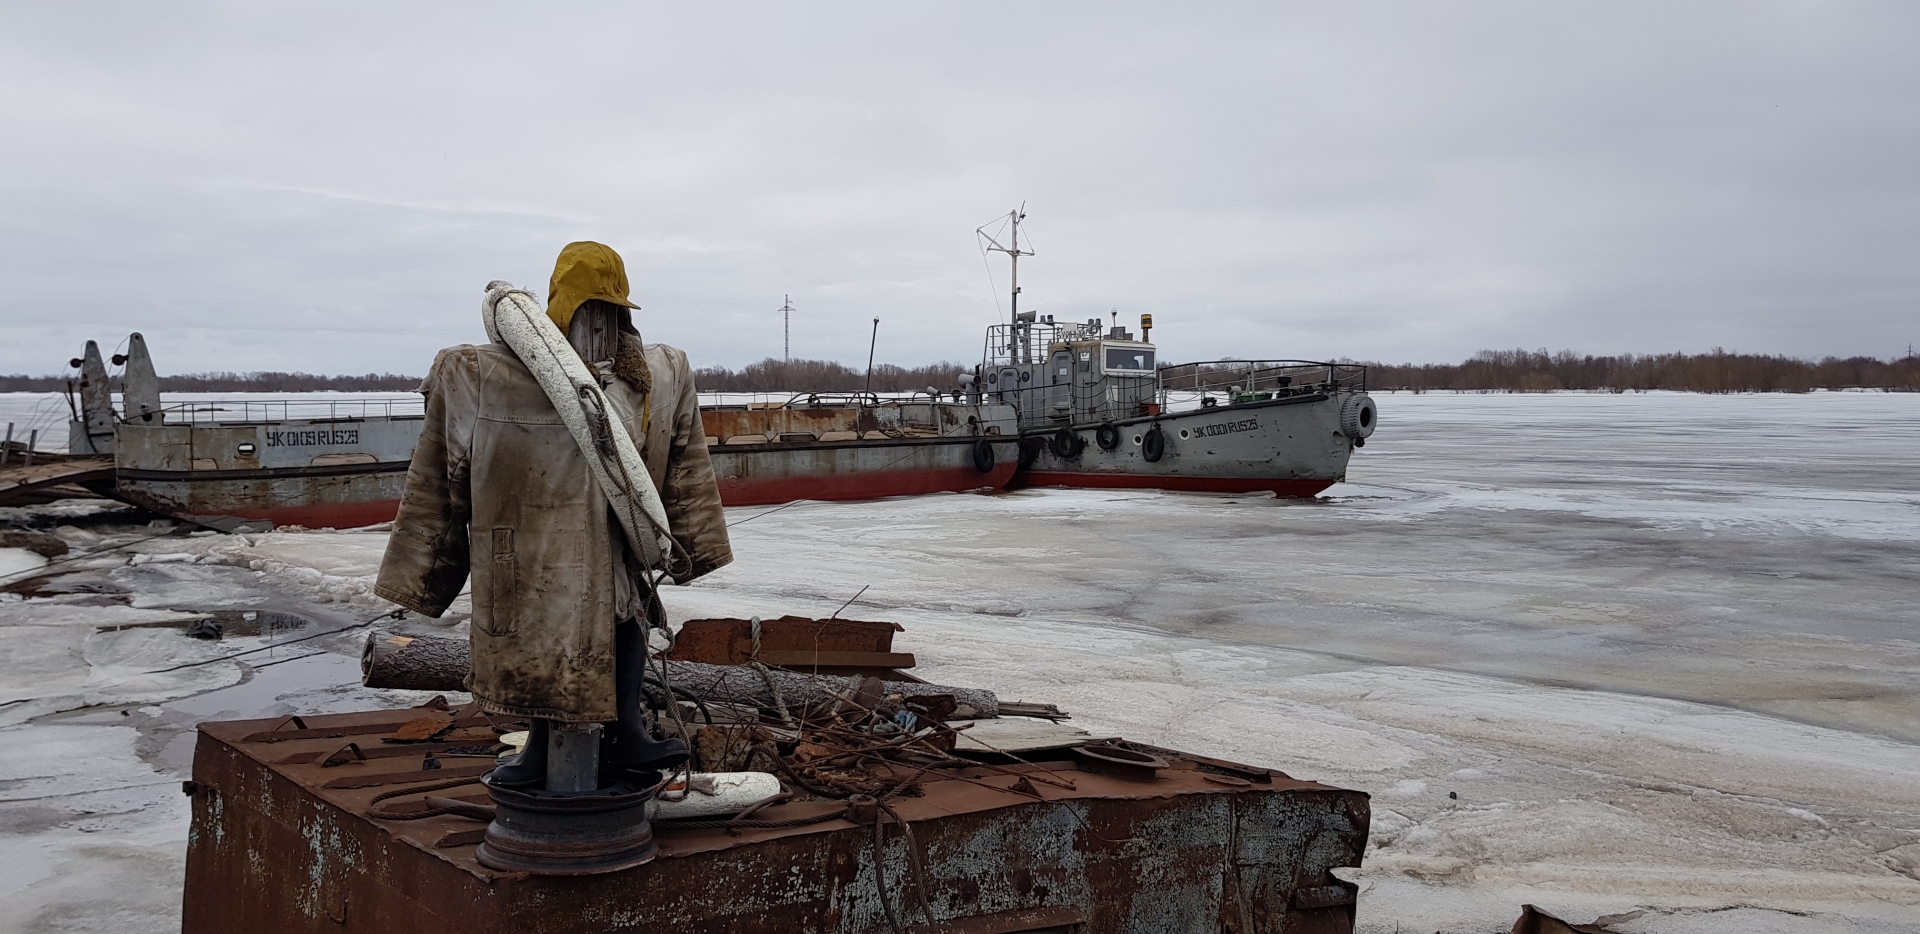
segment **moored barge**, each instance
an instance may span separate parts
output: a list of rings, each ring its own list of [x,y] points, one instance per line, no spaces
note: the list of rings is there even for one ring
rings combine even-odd
[[[1013,261],[1012,321],[989,327],[981,363],[956,386],[887,399],[871,393],[798,393],[746,402],[703,395],[702,419],[723,502],[731,506],[1053,486],[1313,496],[1345,478],[1349,460],[1374,432],[1378,415],[1362,365],[1292,360],[1222,360],[1169,366],[1158,362],[1146,314],[1138,338],[1116,321],[1063,322],[1019,307],[1018,260],[1033,253],[1019,244],[1021,213],[1014,211],[1007,246],[988,240]],[[143,337],[133,334],[125,357],[122,402],[116,407],[99,347],[89,340],[70,389],[69,453],[112,456],[113,477],[88,479],[95,491],[196,524],[229,531],[280,526],[357,527],[388,521],[395,515],[424,414],[420,398],[242,401],[164,405]]]

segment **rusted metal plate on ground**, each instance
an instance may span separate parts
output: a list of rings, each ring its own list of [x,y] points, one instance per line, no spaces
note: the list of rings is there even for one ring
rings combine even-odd
[[[908,849],[897,828],[888,827],[876,861],[872,829],[839,818],[810,826],[737,830],[655,828],[661,857],[644,866],[594,877],[538,877],[490,872],[473,860],[480,824],[451,814],[409,821],[376,820],[366,814],[374,796],[406,786],[418,792],[381,805],[402,807],[428,793],[477,801],[478,786],[439,787],[462,779],[449,768],[424,771],[404,754],[328,767],[319,760],[351,737],[378,738],[423,715],[419,709],[307,717],[296,726],[262,720],[202,724],[195,758],[183,928],[185,934],[238,931],[469,934],[663,930],[682,932],[882,932],[890,929],[879,894],[882,881],[904,926],[927,926],[910,893]],[[1161,750],[1170,766],[1146,782],[1075,771],[1067,761],[964,769],[922,782],[922,795],[892,801],[924,849],[933,930],[979,934],[1044,931],[1290,934],[1351,931],[1355,912],[1351,891],[1330,870],[1360,863],[1369,815],[1366,795],[1292,779],[1280,773]],[[775,805],[755,816],[776,821],[838,811],[839,803],[814,800]],[[350,789],[340,780],[360,771],[384,784]]]

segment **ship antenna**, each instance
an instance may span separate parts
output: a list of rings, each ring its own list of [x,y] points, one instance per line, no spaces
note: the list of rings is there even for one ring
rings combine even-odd
[[[1009,255],[1011,266],[1010,297],[1010,311],[1014,334],[1020,334],[1022,330],[1018,316],[1018,297],[1021,291],[1018,282],[1018,260],[1020,256],[1034,256],[1032,249],[1022,250],[1019,241],[1019,224],[1025,217],[1023,204],[1008,214],[1011,230],[1008,245],[1002,245],[992,234],[988,234],[984,225],[976,231],[989,245],[987,251],[998,251]],[[1010,345],[1009,350],[1015,349]]]
[[[871,396],[871,380],[874,357],[874,351],[877,346],[877,328],[881,319],[876,316],[873,320],[873,330],[870,340],[870,351],[869,362],[866,375],[866,394]]]

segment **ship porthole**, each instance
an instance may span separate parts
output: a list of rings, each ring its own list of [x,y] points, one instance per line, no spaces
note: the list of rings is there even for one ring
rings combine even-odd
[[[1179,433],[1179,437],[1184,440],[1189,439],[1190,435],[1189,430],[1185,429],[1181,429]]]
[[[1141,435],[1133,435],[1132,442],[1136,445],[1140,445],[1143,443],[1143,439]]]

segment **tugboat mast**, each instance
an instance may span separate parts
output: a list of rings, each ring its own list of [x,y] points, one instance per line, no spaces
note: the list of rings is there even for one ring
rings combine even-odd
[[[1013,326],[1009,337],[1025,337],[1025,329],[1021,325],[1018,309],[1018,298],[1021,290],[1018,284],[1018,258],[1023,255],[1030,256],[1035,254],[1030,250],[1021,250],[1019,242],[1019,225],[1024,216],[1024,201],[1020,207],[1010,212],[1008,216],[1011,231],[1008,245],[1003,245],[983,226],[977,229],[977,233],[988,245],[985,250],[1002,252],[1009,255],[1011,267],[1010,296],[1010,309]],[[1018,344],[1010,340],[1008,351],[1017,351]],[[1019,344],[1026,343],[1022,339]]]

